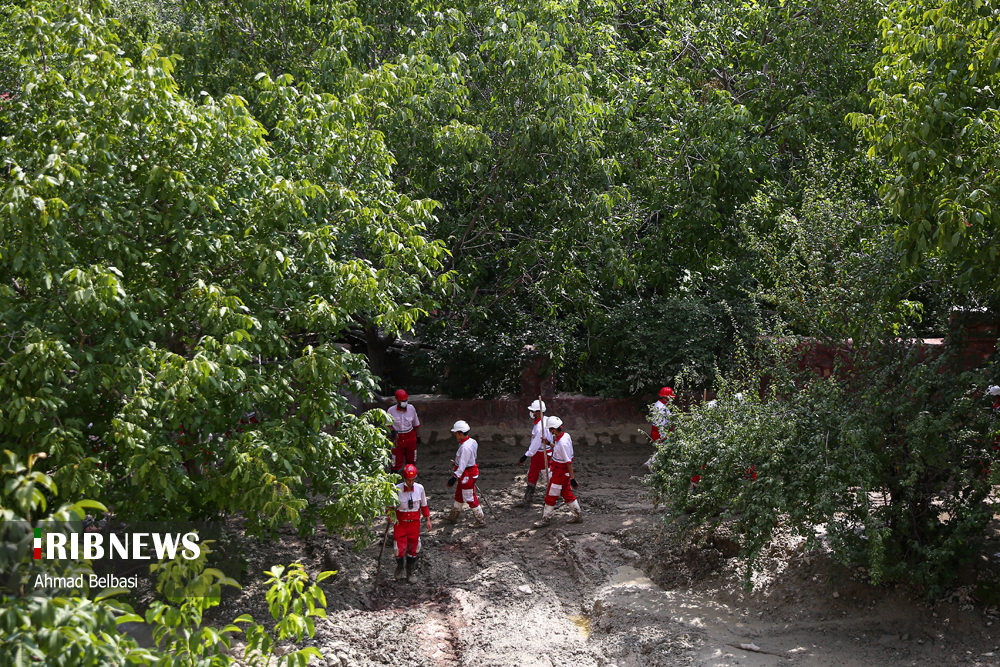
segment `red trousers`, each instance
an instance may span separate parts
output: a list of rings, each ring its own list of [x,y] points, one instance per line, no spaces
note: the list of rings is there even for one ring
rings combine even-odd
[[[547,492],[544,501],[546,505],[554,506],[560,494],[566,503],[570,503],[577,499],[571,489],[569,471],[567,463],[558,463],[550,460],[550,479]]]
[[[478,507],[480,503],[475,488],[475,484],[479,474],[478,465],[473,465],[465,470],[456,485],[455,500],[456,503],[468,503],[470,508]]]
[[[420,520],[418,518],[413,520],[401,519],[395,524],[393,535],[397,548],[396,558],[400,558],[407,554],[411,556],[416,556],[420,549]]]
[[[531,456],[527,480],[527,484],[531,486],[536,486],[540,474],[545,468],[545,459],[542,451],[540,451]]]
[[[398,433],[396,437],[395,445],[392,450],[393,461],[392,464],[392,470],[397,471],[403,468],[407,464],[415,464],[417,444],[415,431],[411,431],[404,433]]]

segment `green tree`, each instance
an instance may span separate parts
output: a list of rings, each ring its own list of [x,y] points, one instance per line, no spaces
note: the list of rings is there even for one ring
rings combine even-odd
[[[885,199],[901,222],[899,236],[908,264],[939,257],[954,266],[965,288],[995,289],[998,284],[998,252],[995,238],[1000,222],[1000,212],[997,208],[1000,125],[995,90],[1000,81],[1000,4],[981,0],[947,0],[935,3],[893,2],[881,24],[884,53],[870,81],[872,114],[854,113],[850,119],[871,145],[870,153],[887,159],[894,172],[881,189]]]
[[[803,196],[791,175],[818,145],[845,164],[856,158],[856,137],[844,120],[845,114],[865,108],[879,14],[868,0],[851,3],[768,2],[764,4],[561,1],[514,7],[487,0],[469,0],[446,7],[400,0],[395,2],[291,2],[277,12],[265,3],[188,2],[168,44],[184,57],[177,78],[188,93],[241,94],[269,130],[277,125],[252,78],[260,71],[277,80],[287,73],[319,92],[359,98],[358,122],[379,131],[396,162],[392,177],[399,191],[442,203],[427,230],[452,252],[443,263],[457,278],[433,317],[422,322],[418,333],[425,347],[418,365],[439,388],[460,395],[493,394],[514,389],[524,346],[549,355],[566,388],[619,392],[614,373],[629,374],[648,360],[648,350],[672,346],[670,336],[656,335],[657,308],[626,308],[624,304],[673,303],[689,297],[692,283],[699,286],[698,305],[710,311],[749,311],[746,289],[754,277],[745,262],[737,211],[758,196],[780,196],[784,206],[796,207]],[[649,329],[647,340],[601,378],[595,359],[617,345],[616,332],[624,317],[639,317]],[[376,374],[389,376],[385,354],[395,335],[362,316],[349,336],[365,348]],[[729,353],[706,339],[693,353],[702,362]],[[666,379],[660,377],[628,385],[640,393]],[[764,216],[753,223],[765,234],[777,221]]]
[[[756,197],[780,196],[785,206],[798,207],[803,193],[792,176],[818,144],[844,164],[857,159],[856,140],[843,115],[864,108],[878,16],[864,1],[848,12],[838,3],[769,3],[746,5],[677,2],[628,4],[560,3],[508,13],[485,2],[468,5],[465,22],[425,48],[443,67],[449,54],[459,55],[459,74],[469,92],[455,125],[483,131],[490,143],[476,143],[474,131],[444,135],[448,142],[420,135],[422,123],[393,144],[407,147],[399,158],[408,184],[444,203],[436,235],[449,238],[461,288],[421,333],[436,345],[431,368],[449,376],[442,386],[476,386],[450,380],[460,366],[473,378],[468,362],[482,358],[479,376],[490,376],[490,391],[515,385],[520,350],[528,343],[551,356],[563,387],[621,391],[615,378],[649,362],[649,350],[674,345],[666,331],[654,331],[661,313],[652,304],[689,297],[692,283],[699,286],[705,309],[748,311],[746,291],[755,278],[747,262],[737,211]],[[618,344],[623,319],[650,330],[649,342],[603,368],[608,378],[598,378],[603,353]],[[550,35],[550,61],[541,61],[542,48],[521,49],[539,35]],[[632,391],[646,392],[668,378],[649,373],[642,383],[628,383]],[[766,216],[752,221],[760,233],[770,232],[777,220]],[[702,360],[720,353],[707,341],[693,353]],[[568,102],[575,98],[594,101],[583,117]],[[537,110],[580,135],[561,135]],[[548,92],[557,80],[570,87],[571,98]],[[499,382],[493,374],[504,368],[508,374]],[[588,150],[574,149],[582,138]]]
[[[134,64],[119,53],[115,28],[100,12],[72,2],[35,5],[17,16],[16,46],[21,56],[24,89],[5,112],[4,165],[9,171],[0,198],[0,305],[4,346],[0,356],[0,432],[15,452],[45,451],[63,498],[97,497],[124,518],[190,516],[242,511],[256,531],[283,522],[322,518],[330,528],[359,527],[383,506],[393,487],[384,469],[388,448],[378,413],[351,416],[348,395],[368,396],[376,384],[362,357],[336,345],[359,316],[389,331],[406,330],[434,303],[430,289],[442,285],[442,247],[423,236],[435,203],[400,195],[391,180],[392,158],[379,134],[356,123],[365,102],[357,97],[338,98],[282,77],[257,80],[258,104],[267,110],[268,130],[234,95],[183,94],[173,77],[177,59],[149,43]]]
[[[47,457],[34,453],[24,463],[10,450],[4,452],[5,463],[0,468],[0,565],[6,578],[0,584],[0,667],[20,667],[27,664],[58,665],[62,667],[104,667],[108,665],[143,665],[159,667],[226,667],[232,663],[230,634],[244,632],[237,624],[217,629],[203,623],[203,613],[221,602],[222,586],[239,586],[217,569],[205,567],[209,548],[204,541],[198,559],[186,560],[179,553],[173,560],[152,565],[149,570],[157,576],[157,590],[170,604],[155,600],[146,613],[146,621],[152,626],[155,648],[139,649],[135,640],[117,629],[122,623],[143,621],[128,605],[113,598],[123,590],[90,590],[85,577],[83,589],[35,586],[36,576],[71,577],[92,572],[89,561],[35,560],[32,553],[33,528],[43,526],[46,532],[76,533],[87,509],[104,509],[98,502],[84,501],[48,510],[46,496],[58,494],[53,478],[33,468]],[[326,597],[318,584],[336,572],[321,572],[313,584],[300,563],[288,567],[274,566],[267,572],[270,589],[265,597],[276,624],[272,630],[255,623],[249,615],[242,615],[233,622],[246,625],[247,644],[244,653],[245,664],[266,665],[278,661],[274,654],[279,642],[299,642],[315,635],[315,617],[325,617]],[[280,662],[288,667],[305,667],[311,657],[323,658],[314,646],[283,652]]]

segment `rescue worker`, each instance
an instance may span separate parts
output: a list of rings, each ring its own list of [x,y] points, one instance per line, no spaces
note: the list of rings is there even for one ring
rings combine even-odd
[[[445,519],[449,524],[455,524],[458,520],[462,509],[467,503],[473,514],[474,520],[474,527],[479,528],[485,526],[485,519],[483,510],[480,505],[475,486],[479,475],[479,471],[476,461],[478,450],[478,442],[468,436],[470,429],[469,424],[463,420],[458,420],[451,430],[459,444],[453,464],[453,474],[447,483],[449,487],[457,485],[454,498],[454,505]]]
[[[518,463],[523,466],[525,462],[530,458],[526,489],[523,498],[515,502],[514,507],[526,507],[530,506],[540,475],[544,470],[545,476],[542,483],[547,484],[548,471],[546,469],[546,461],[551,455],[551,444],[541,423],[541,416],[545,409],[545,404],[536,399],[529,407],[529,414],[534,423],[532,428],[528,450],[520,458]]]
[[[390,407],[387,411],[393,421],[392,429],[394,442],[392,453],[393,458],[391,471],[397,473],[407,464],[415,464],[417,445],[421,443],[419,432],[420,422],[414,407],[408,403],[408,393],[402,389],[398,389],[395,393],[396,405]]]
[[[573,462],[574,454],[571,436],[562,429],[563,421],[557,417],[550,417],[545,420],[553,444],[550,462],[550,475],[548,487],[544,502],[543,514],[540,520],[533,523],[534,528],[548,526],[555,509],[555,505],[560,494],[574,515],[566,523],[581,523],[583,519],[580,505],[572,490],[578,487],[573,470]]]
[[[1000,411],[1000,386],[994,385],[990,385],[987,390],[986,394],[991,397],[993,402],[992,407],[993,411]]]
[[[652,415],[651,421],[652,425],[651,433],[651,437],[654,442],[659,440],[669,429],[669,422],[671,415],[667,402],[674,398],[674,391],[669,387],[662,387],[659,393],[659,399],[649,408]],[[661,427],[663,431],[661,435]]]
[[[420,539],[420,519],[421,515],[425,518],[428,532],[433,529],[426,495],[423,485],[414,482],[418,472],[414,464],[406,464],[402,471],[403,482],[396,485],[398,492],[398,504],[390,513],[396,520],[393,535],[397,548],[396,560],[397,564],[394,576],[396,580],[403,579],[404,558],[407,583],[415,583],[413,569],[421,546]]]

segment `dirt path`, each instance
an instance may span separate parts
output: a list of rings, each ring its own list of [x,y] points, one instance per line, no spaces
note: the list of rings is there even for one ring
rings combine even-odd
[[[257,557],[287,562],[298,551],[312,570],[335,567],[340,571],[328,589],[330,620],[319,624],[315,642],[331,665],[370,667],[375,665],[426,666],[610,667],[696,665],[719,667],[791,665],[863,667],[887,665],[996,664],[993,617],[971,607],[958,590],[953,602],[930,607],[900,591],[892,592],[866,586],[862,574],[833,567],[822,553],[805,553],[793,539],[777,540],[768,554],[768,576],[751,595],[739,589],[737,566],[724,539],[692,546],[668,542],[640,481],[651,446],[593,446],[578,450],[576,467],[584,524],[567,524],[568,510],[558,511],[549,528],[530,528],[542,511],[538,497],[530,511],[512,507],[523,490],[524,469],[512,465],[521,452],[507,445],[480,447],[481,485],[497,516],[487,511],[488,527],[476,531],[467,510],[456,527],[441,521],[453,493],[445,486],[451,450],[421,450],[421,480],[427,488],[436,523],[434,533],[424,536],[417,585],[391,581],[394,563],[387,547],[379,592],[371,595],[378,544],[357,555],[333,537],[301,542],[288,535],[277,551],[263,548]],[[259,592],[249,585],[238,599],[225,603],[234,615],[250,609],[260,618]],[[753,643],[761,652],[738,648]]]

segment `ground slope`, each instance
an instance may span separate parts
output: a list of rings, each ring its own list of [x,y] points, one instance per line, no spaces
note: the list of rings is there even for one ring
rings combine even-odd
[[[512,507],[522,491],[525,469],[514,465],[521,451],[501,444],[480,447],[481,487],[489,504],[486,529],[474,529],[468,510],[455,527],[441,521],[454,492],[445,486],[453,451],[439,446],[420,450],[420,481],[427,487],[436,528],[424,537],[416,585],[392,581],[391,537],[384,557],[379,588],[373,592],[379,543],[357,554],[341,539],[322,535],[304,541],[288,533],[278,544],[260,542],[247,549],[252,573],[279,562],[301,559],[310,570],[339,569],[328,587],[329,621],[320,623],[313,643],[323,651],[328,665],[450,666],[454,665],[540,667],[567,665],[578,667],[683,665],[728,666],[803,665],[826,666],[936,665],[960,662],[997,665],[992,615],[972,605],[965,589],[957,589],[951,600],[932,607],[905,591],[874,588],[864,582],[864,573],[834,567],[823,552],[805,553],[800,542],[784,537],[777,539],[766,556],[766,572],[752,593],[742,591],[732,541],[721,535],[704,536],[696,543],[672,539],[639,483],[652,447],[631,445],[580,447],[575,464],[585,522],[567,525],[568,510],[558,511],[550,527],[535,529],[530,524],[542,514],[538,498],[529,510]],[[251,581],[240,594],[225,601],[217,619],[249,611],[265,619],[261,587]]]

